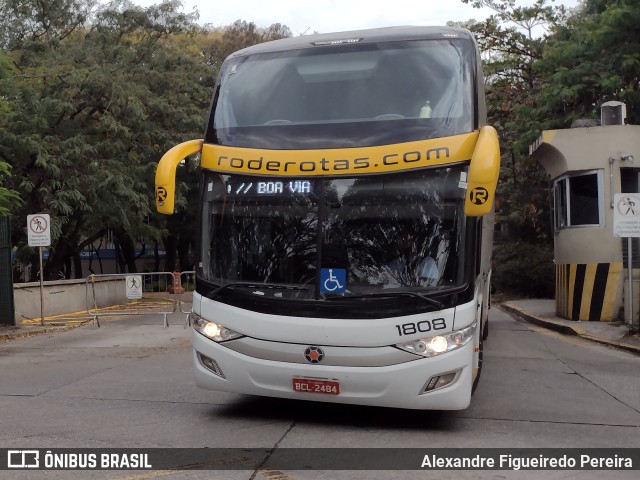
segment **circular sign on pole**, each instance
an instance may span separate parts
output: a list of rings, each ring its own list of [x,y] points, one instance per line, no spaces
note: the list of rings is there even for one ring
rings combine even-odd
[[[28,245],[32,247],[47,247],[51,245],[50,222],[50,218],[49,214],[35,214],[27,216]]]
[[[40,299],[41,321],[41,325],[44,325],[44,305],[43,282],[42,248],[51,246],[50,223],[50,216],[47,214],[33,214],[27,216],[28,245],[32,247],[39,247],[39,266],[40,288]]]
[[[140,275],[127,275],[125,281],[126,279],[126,299],[141,299],[143,291],[142,276]]]
[[[623,193],[614,195],[613,230],[614,235],[621,237],[640,237],[640,193]]]

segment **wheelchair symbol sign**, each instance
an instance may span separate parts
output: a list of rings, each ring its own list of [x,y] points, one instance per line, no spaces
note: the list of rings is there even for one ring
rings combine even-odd
[[[321,268],[320,289],[320,293],[344,293],[346,289],[346,269],[332,268]]]

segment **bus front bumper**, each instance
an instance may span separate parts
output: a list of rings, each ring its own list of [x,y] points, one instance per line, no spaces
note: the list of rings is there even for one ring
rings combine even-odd
[[[348,367],[278,362],[251,357],[234,351],[208,339],[193,331],[193,357],[196,385],[212,390],[281,398],[412,409],[457,410],[466,409],[471,401],[473,342],[453,351],[438,356],[382,367]],[[307,393],[293,390],[293,381],[300,378],[327,381],[333,385],[339,383],[339,394],[325,393]],[[446,386],[430,391],[424,392],[426,384],[434,377],[456,372],[455,380]],[[202,358],[214,360],[214,368],[206,368]],[[220,371],[214,374],[215,366]]]

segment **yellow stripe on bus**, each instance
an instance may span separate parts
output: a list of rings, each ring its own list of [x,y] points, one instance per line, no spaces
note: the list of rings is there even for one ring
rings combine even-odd
[[[271,150],[222,146],[205,143],[202,148],[201,167],[220,172],[240,174],[252,174],[264,176],[299,176],[345,175],[394,172],[403,171],[471,160],[478,137],[478,132],[473,132],[468,134],[389,145],[353,148],[302,150]]]

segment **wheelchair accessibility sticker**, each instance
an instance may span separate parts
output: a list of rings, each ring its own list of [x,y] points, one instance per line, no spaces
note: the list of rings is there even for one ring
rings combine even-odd
[[[332,268],[321,268],[320,289],[320,293],[344,293],[346,288],[346,269]]]

